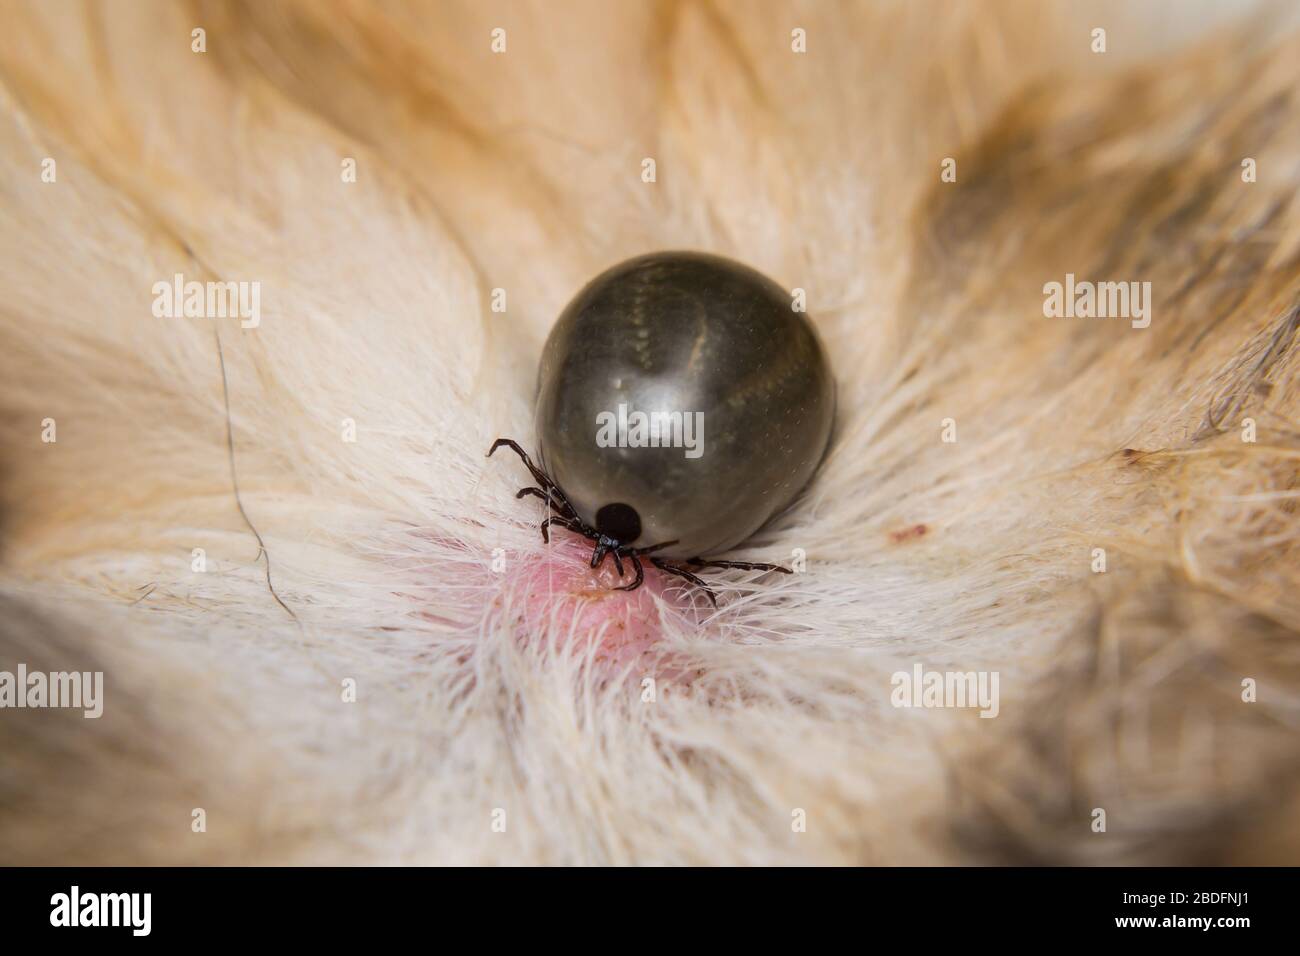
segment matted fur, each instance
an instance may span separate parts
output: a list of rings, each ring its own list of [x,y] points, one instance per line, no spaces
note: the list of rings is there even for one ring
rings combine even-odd
[[[357,3],[4,3],[0,41],[0,413],[4,518],[0,666],[106,671],[105,715],[95,722],[64,711],[0,711],[0,861],[7,863],[328,862],[565,863],[1297,862],[1300,858],[1300,561],[1297,327],[1300,323],[1300,41],[1271,10],[1205,34],[1178,8],[1038,4]],[[545,552],[517,462],[482,457],[499,434],[531,444],[535,363],[551,321],[585,280],[622,257],[668,247],[729,254],[805,291],[839,378],[840,414],[832,453],[803,500],[737,554],[758,561],[807,551],[807,574],[720,576],[720,611],[661,595],[663,669],[647,658],[612,670],[573,626],[572,600],[540,601],[520,577],[540,560],[581,562],[578,550]],[[1042,286],[1067,274],[1153,283],[1153,323],[1044,318]],[[893,708],[890,675],[914,665],[1001,673],[1001,714]],[[151,287],[175,275],[261,282],[261,324],[153,317]],[[645,674],[663,677],[658,701],[641,701]],[[1094,26],[1107,27],[1110,53],[1088,49]],[[807,30],[808,53],[790,51],[792,28]],[[939,181],[944,157],[957,159],[957,183]],[[641,181],[641,158],[656,158],[657,182]],[[507,52],[490,52],[493,28],[507,30]],[[57,160],[57,182],[40,181],[43,158]],[[1258,681],[1258,701],[1242,702],[1242,679]]]

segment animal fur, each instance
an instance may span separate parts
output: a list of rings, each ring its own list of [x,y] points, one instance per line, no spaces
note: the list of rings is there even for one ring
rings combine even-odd
[[[0,668],[104,670],[105,713],[0,710],[0,863],[1300,863],[1300,445],[1297,328],[1300,324],[1300,38],[1285,10],[1246,4],[1210,25],[1186,5],[952,4],[246,2],[4,3],[0,41],[0,501]],[[517,463],[482,457],[498,435],[531,441],[535,364],[550,323],[581,284],[615,260],[665,247],[719,251],[802,290],[835,364],[841,408],[832,452],[804,498],[733,557],[809,562],[801,575],[720,574],[718,613],[674,586],[647,590],[617,626],[641,629],[631,654],[589,616],[609,592],[555,585],[585,573],[575,542],[543,546]],[[1043,316],[1043,286],[1067,275],[1152,283],[1152,324]],[[892,707],[891,675],[914,666],[1000,673],[1000,714]],[[152,286],[178,274],[200,281],[259,281],[261,323],[151,315]],[[1095,26],[1108,29],[1108,52],[1089,49]],[[807,53],[791,51],[791,29],[806,29]]]

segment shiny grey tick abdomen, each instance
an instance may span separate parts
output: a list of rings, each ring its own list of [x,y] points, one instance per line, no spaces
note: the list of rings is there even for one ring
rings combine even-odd
[[[629,505],[639,518],[640,535],[619,543],[639,547],[677,540],[661,557],[717,556],[741,543],[793,500],[813,475],[827,448],[834,418],[835,390],[826,356],[814,330],[783,289],[754,270],[721,257],[671,251],[624,261],[594,279],[568,305],[547,339],[538,375],[537,432],[545,468],[586,524],[613,537],[626,521],[597,520],[603,507]],[[660,425],[655,445],[649,424]]]

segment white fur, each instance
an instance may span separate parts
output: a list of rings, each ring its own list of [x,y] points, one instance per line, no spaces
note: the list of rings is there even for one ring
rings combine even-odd
[[[1278,641],[1296,637],[1295,511],[1264,507],[1294,495],[1294,359],[1267,367],[1272,397],[1247,399],[1269,435],[1260,447],[1192,440],[1210,404],[1242,383],[1285,319],[1295,282],[1259,266],[1259,290],[1193,352],[1176,332],[1191,307],[1167,306],[1149,333],[1093,334],[1013,308],[1016,285],[1056,279],[1136,214],[1119,201],[1080,217],[1011,193],[1012,227],[937,257],[926,249],[949,238],[938,162],[954,154],[967,184],[977,147],[1009,110],[1028,129],[1124,113],[1125,72],[1166,37],[1107,6],[1115,56],[1093,59],[1079,16],[1043,5],[839,6],[555,5],[223,5],[202,9],[146,4],[8,9],[28,38],[0,46],[0,264],[6,596],[44,617],[12,616],[14,654],[55,653],[45,633],[69,634],[68,660],[93,653],[109,673],[103,731],[68,725],[59,759],[37,749],[14,862],[881,863],[1014,859],[1161,861],[1206,827],[1197,804],[1226,815],[1228,855],[1258,782],[1295,758],[1296,682]],[[540,343],[567,298],[601,268],[634,253],[679,246],[724,252],[805,290],[839,377],[841,410],[833,454],[801,503],[735,556],[779,561],[804,548],[810,570],[789,578],[722,574],[719,612],[664,602],[663,654],[697,678],[643,704],[640,669],[611,676],[581,643],[518,626],[518,570],[545,557],[517,462],[483,455],[500,434],[532,446],[531,396]],[[1294,82],[1285,57],[1250,51],[1270,68],[1246,81],[1231,73],[1238,54],[1211,45],[1155,82],[1164,129],[1120,131],[1090,173],[1199,159],[1180,133],[1202,119],[1194,98],[1236,97],[1243,114]],[[928,668],[1001,672],[1001,716],[892,708],[889,675],[920,660]],[[174,275],[262,283],[261,326],[150,316],[150,287]],[[1228,212],[1200,223],[1220,242],[1296,187],[1294,104],[1291,131],[1257,145],[1269,173]],[[1043,77],[1063,98],[1040,121],[1015,113],[1021,92]],[[1300,244],[1290,209],[1267,228],[1277,269]],[[1070,128],[1042,140],[1042,163],[1069,163]],[[1241,676],[1274,677],[1256,706],[1234,701]],[[83,785],[57,775],[68,752],[83,763]],[[71,814],[84,824],[76,843],[52,836]],[[1109,808],[1111,833],[1089,832],[1092,807]],[[809,54],[788,52],[794,25],[809,30]],[[1110,571],[1091,574],[1091,548],[1108,548]],[[491,55],[489,31],[508,29],[508,53]],[[193,26],[208,29],[208,53],[189,51]],[[224,358],[236,471],[227,456]],[[44,156],[58,159],[58,183],[39,182]],[[658,183],[640,181],[641,157],[657,158]],[[208,833],[191,833],[192,808],[208,810]],[[508,312],[490,311],[491,289],[507,289]],[[58,443],[39,441],[43,418],[57,420]],[[357,183],[340,181],[342,158],[357,159]],[[208,572],[191,571],[192,548],[206,549]],[[237,509],[234,482],[265,553]],[[959,441],[938,440],[950,416]]]

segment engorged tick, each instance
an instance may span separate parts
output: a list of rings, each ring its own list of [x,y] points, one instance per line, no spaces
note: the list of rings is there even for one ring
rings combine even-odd
[[[632,563],[635,580],[617,590],[634,590],[645,580],[641,558],[702,588],[716,606],[713,590],[690,569],[713,567],[791,572],[776,564],[703,559],[741,544],[796,497],[815,472],[829,445],[835,410],[834,384],[824,350],[811,324],[779,286],[754,270],[722,257],[690,252],[664,252],[629,259],[594,278],[568,305],[548,337],[539,369],[536,423],[542,465],[536,465],[513,439],[497,439],[487,455],[504,445],[517,453],[537,483],[518,492],[543,499],[553,513],[540,523],[544,541],[555,524],[593,540],[592,568],[611,554],[621,578],[624,557]]]

